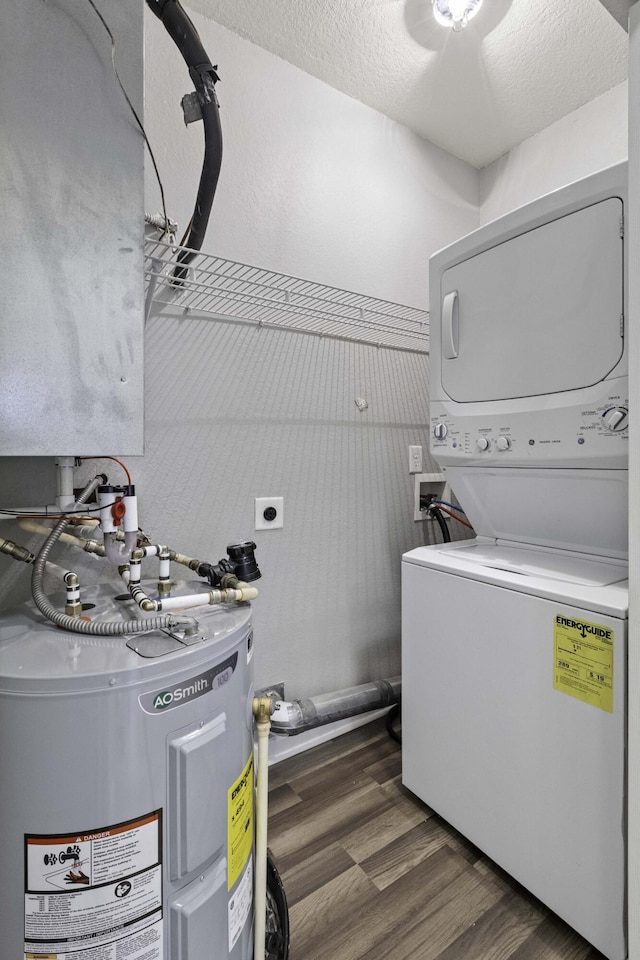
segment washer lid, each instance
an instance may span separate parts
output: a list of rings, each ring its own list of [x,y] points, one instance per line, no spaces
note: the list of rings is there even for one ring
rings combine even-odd
[[[607,377],[620,360],[623,352],[623,241],[621,235],[622,200],[612,196],[516,236],[447,269],[441,279],[442,386],[446,395],[458,402],[488,401],[542,395],[591,386]]]
[[[628,616],[628,568],[626,563],[557,550],[548,550],[479,538],[474,540],[461,541],[418,548],[404,555],[403,562],[430,568],[495,585],[623,618]]]
[[[461,545],[456,552],[457,557],[496,570],[514,573],[523,576],[545,577],[556,580],[595,587],[603,586],[627,579],[628,573],[626,564],[614,564],[598,559],[589,559],[568,554],[551,553],[498,542],[493,543],[477,542]]]

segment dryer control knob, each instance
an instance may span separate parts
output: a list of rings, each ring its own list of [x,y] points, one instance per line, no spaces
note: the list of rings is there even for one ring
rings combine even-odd
[[[489,449],[490,444],[489,440],[485,437],[479,437],[477,441],[477,446],[480,451],[485,451]]]
[[[498,451],[505,451],[511,448],[511,439],[505,436],[499,436],[497,439],[496,444]]]
[[[613,432],[620,432],[624,430],[628,427],[628,409],[621,407],[615,407],[605,411],[603,416],[604,424],[607,429]]]
[[[441,440],[445,439],[448,433],[448,426],[444,423],[440,422],[434,426],[433,431],[434,438]]]

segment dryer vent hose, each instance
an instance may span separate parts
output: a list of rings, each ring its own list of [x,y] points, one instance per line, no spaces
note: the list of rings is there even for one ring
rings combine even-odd
[[[273,733],[291,736],[313,729],[319,726],[365,713],[391,706],[401,700],[401,677],[396,677],[372,682],[331,693],[310,698],[291,701],[276,701],[271,720],[271,728]]]

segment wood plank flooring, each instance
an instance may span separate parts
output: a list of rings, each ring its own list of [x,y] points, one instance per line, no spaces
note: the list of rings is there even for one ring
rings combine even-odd
[[[270,769],[269,844],[283,881],[289,905],[290,923],[290,960],[605,960],[600,954],[401,785],[401,749],[388,735],[381,720],[281,763]]]

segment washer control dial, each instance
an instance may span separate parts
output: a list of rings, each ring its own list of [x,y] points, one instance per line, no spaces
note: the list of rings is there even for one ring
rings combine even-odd
[[[485,437],[479,437],[477,440],[477,446],[480,451],[485,451],[489,449],[490,445],[489,440]]]
[[[497,439],[496,444],[498,451],[505,451],[511,448],[511,439],[505,436],[499,436]]]
[[[448,428],[446,424],[441,422],[434,426],[433,430],[433,434],[435,439],[444,440],[448,433]]]
[[[620,432],[624,430],[628,427],[628,409],[623,407],[614,407],[605,411],[603,415],[603,421],[607,430],[614,432]]]

